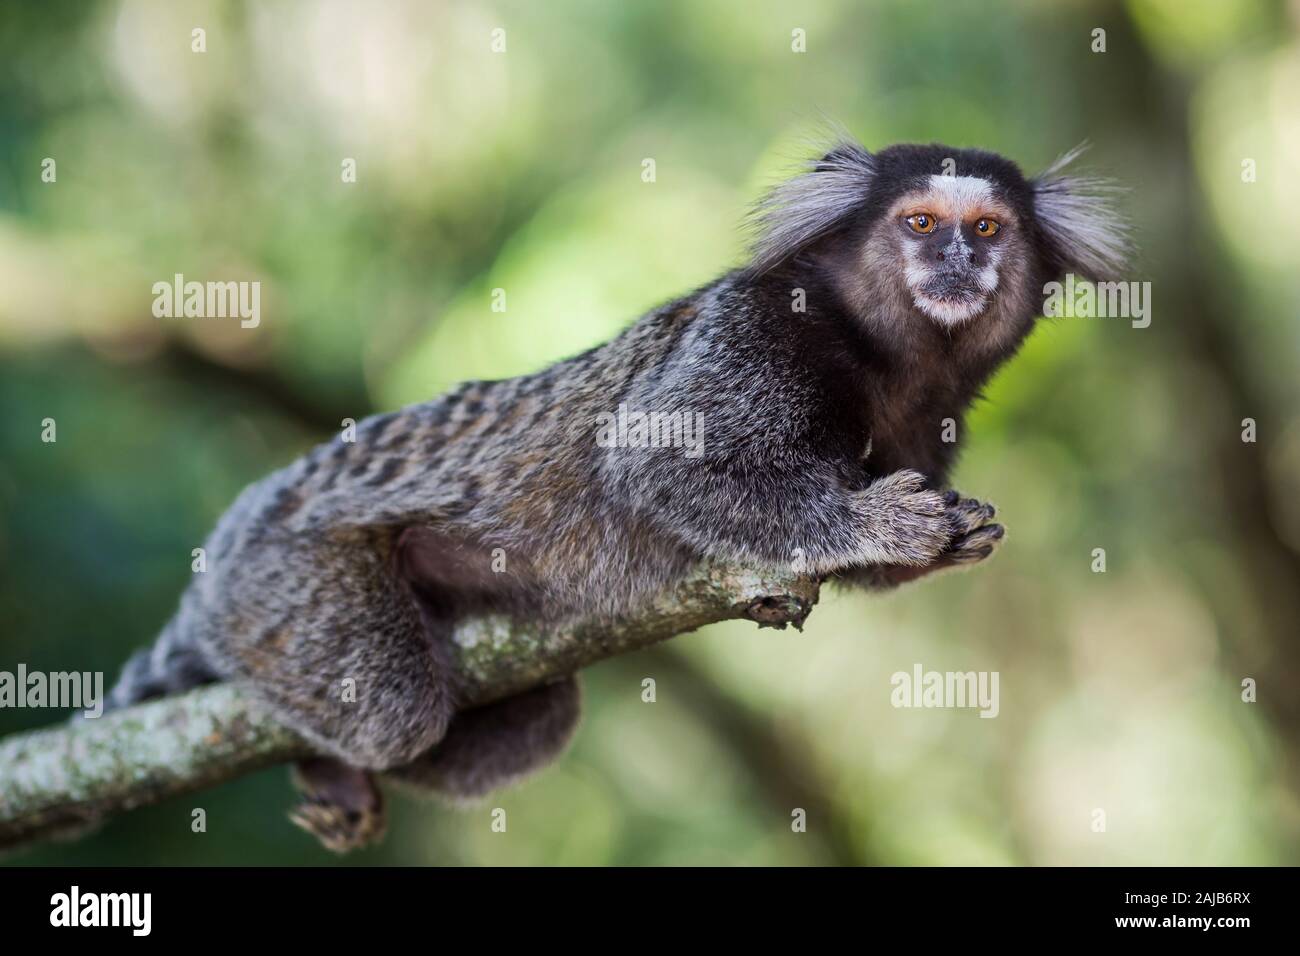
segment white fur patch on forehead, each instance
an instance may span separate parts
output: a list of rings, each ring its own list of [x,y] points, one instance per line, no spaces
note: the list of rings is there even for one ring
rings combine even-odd
[[[992,201],[992,192],[988,181],[979,177],[931,175],[929,186],[929,192],[936,200],[945,205],[950,215],[960,210],[964,212]]]
[[[967,176],[950,176],[937,174],[930,176],[926,187],[913,190],[904,195],[894,207],[895,214],[901,215],[923,210],[942,219],[965,221],[992,215],[1008,217],[1012,214],[1007,207],[995,198],[991,183],[984,178]]]

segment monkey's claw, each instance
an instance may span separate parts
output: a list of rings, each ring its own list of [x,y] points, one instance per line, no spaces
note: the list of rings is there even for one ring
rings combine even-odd
[[[972,498],[962,498],[956,491],[949,491],[945,497],[948,517],[953,527],[953,538],[943,558],[948,562],[956,564],[968,564],[980,562],[991,555],[997,544],[1005,536],[1005,529],[991,520],[996,514],[996,509],[990,504],[982,503]]]

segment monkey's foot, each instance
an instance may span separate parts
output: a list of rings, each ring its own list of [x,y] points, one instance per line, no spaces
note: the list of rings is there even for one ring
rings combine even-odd
[[[304,799],[288,814],[291,821],[317,838],[327,848],[339,854],[379,842],[386,830],[386,817],[382,794],[370,774],[332,759],[316,758],[299,762],[293,770],[293,780]]]
[[[973,498],[963,498],[957,491],[948,491],[944,500],[946,511],[954,530],[952,541],[940,559],[943,564],[971,564],[979,562],[989,557],[1006,532],[1002,525],[991,522],[997,511],[991,504],[984,504]]]

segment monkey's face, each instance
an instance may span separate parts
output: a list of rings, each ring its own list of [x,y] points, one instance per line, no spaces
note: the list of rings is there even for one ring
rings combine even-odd
[[[758,233],[751,270],[756,276],[802,257],[822,262],[845,303],[879,334],[904,334],[921,323],[977,333],[983,342],[1004,342],[1024,333],[1042,303],[1044,281],[1072,273],[1096,280],[1116,272],[1126,260],[1128,246],[1123,220],[1113,208],[1105,182],[1061,173],[1080,151],[1072,150],[1042,174],[1028,181],[1014,162],[989,151],[944,146],[900,144],[872,153],[846,139],[829,150],[803,174],[776,188],[757,208]]]
[[[995,185],[986,179],[970,176],[931,175],[925,183],[910,189],[887,210],[876,236],[892,247],[898,272],[916,309],[944,326],[955,326],[978,318],[998,296],[1007,263],[1024,252],[1019,220],[1011,205],[999,198]]]

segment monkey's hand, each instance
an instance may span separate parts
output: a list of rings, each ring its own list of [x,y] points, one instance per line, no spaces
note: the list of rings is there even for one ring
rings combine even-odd
[[[866,552],[871,555],[871,563],[927,568],[951,551],[959,532],[965,525],[958,524],[948,498],[944,494],[925,488],[925,478],[913,470],[900,470],[875,481],[859,494],[858,505],[863,515]]]
[[[996,514],[995,506],[970,498],[964,498],[956,490],[950,490],[944,497],[946,513],[954,529],[952,541],[939,560],[945,564],[958,565],[978,563],[991,555],[1006,533],[1003,526],[992,521]]]
[[[950,538],[946,546],[926,565],[874,564],[839,577],[849,582],[857,582],[873,588],[886,589],[917,579],[938,570],[978,563],[990,556],[1004,536],[1006,529],[992,521],[996,513],[994,507],[972,498],[965,498],[955,491],[949,491],[942,496],[944,519],[950,528]]]

